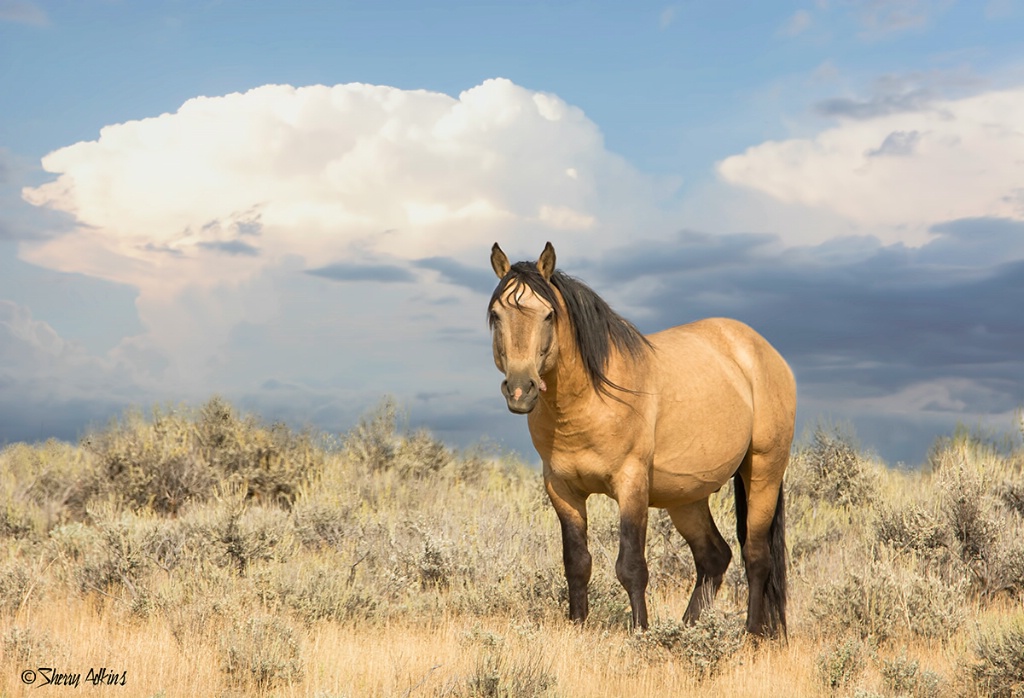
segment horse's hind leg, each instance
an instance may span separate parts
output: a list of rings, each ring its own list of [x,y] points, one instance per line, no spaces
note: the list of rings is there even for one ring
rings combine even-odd
[[[782,473],[788,459],[788,451],[778,455],[753,453],[740,468],[736,484],[738,536],[741,544],[749,588],[748,601],[747,630],[754,635],[773,636],[780,630],[786,633],[786,558],[782,485]]]
[[[697,574],[696,585],[683,618],[687,622],[693,622],[698,619],[704,608],[711,604],[722,583],[724,574],[730,564],[732,553],[730,548],[719,531],[710,513],[708,499],[671,508],[668,512],[675,526],[687,542],[692,552]]]

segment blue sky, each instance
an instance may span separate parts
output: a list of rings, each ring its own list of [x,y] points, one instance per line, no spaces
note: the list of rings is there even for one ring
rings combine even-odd
[[[1024,1],[824,0],[785,3],[675,2],[390,3],[0,0],[0,441],[78,436],[132,404],[202,400],[216,391],[271,418],[344,431],[386,392],[400,399],[412,425],[426,425],[455,445],[489,438],[532,458],[524,420],[506,413],[482,312],[494,281],[486,260],[495,239],[516,259],[534,258],[551,239],[563,270],[582,278],[647,332],[714,314],[738,317],[762,332],[789,360],[799,380],[801,424],[824,418],[852,423],[862,444],[892,462],[921,463],[933,438],[960,422],[1011,431],[1024,395],[1024,43]]]

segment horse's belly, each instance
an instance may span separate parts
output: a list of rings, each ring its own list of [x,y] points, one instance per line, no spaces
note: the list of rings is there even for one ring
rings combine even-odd
[[[746,453],[747,444],[738,443],[732,447],[715,452],[699,453],[689,453],[672,458],[655,458],[650,481],[650,493],[649,497],[651,506],[663,507],[694,502],[704,499],[721,488],[737,470]]]

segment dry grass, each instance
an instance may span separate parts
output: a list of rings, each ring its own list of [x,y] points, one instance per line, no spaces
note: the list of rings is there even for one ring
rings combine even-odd
[[[490,453],[453,451],[423,432],[400,433],[395,405],[387,400],[346,437],[335,441],[265,425],[216,399],[197,410],[164,408],[148,419],[134,412],[82,444],[16,444],[0,452],[0,541],[0,695],[37,695],[20,680],[23,670],[49,666],[68,672],[124,672],[126,687],[79,685],[78,692],[148,696],[236,695],[315,696],[596,696],[623,695],[940,697],[1024,694],[1024,638],[1020,597],[1024,576],[1020,495],[1024,490],[1022,449],[961,432],[936,444],[927,472],[899,472],[861,456],[841,432],[822,428],[798,448],[787,479],[791,565],[790,642],[755,644],[741,633],[746,591],[740,564],[731,566],[714,612],[693,628],[679,624],[694,579],[691,555],[663,512],[652,512],[649,540],[651,631],[641,636],[628,632],[628,603],[612,572],[617,543],[615,504],[601,497],[591,500],[592,614],[585,628],[568,624],[557,524],[536,472]],[[720,528],[736,547],[730,492],[712,500]]]

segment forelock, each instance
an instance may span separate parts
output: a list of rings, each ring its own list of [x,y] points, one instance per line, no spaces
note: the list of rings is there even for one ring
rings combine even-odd
[[[503,303],[511,307],[521,308],[525,307],[522,302],[528,293],[559,314],[559,309],[554,289],[543,277],[538,270],[534,262],[518,262],[512,266],[507,274],[499,282],[488,304],[488,311],[497,303]]]

